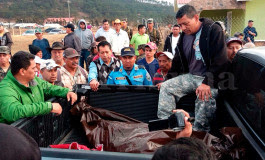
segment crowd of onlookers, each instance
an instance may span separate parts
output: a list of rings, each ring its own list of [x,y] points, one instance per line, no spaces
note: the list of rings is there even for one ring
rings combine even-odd
[[[66,98],[73,103],[77,100],[77,95],[73,92],[75,84],[88,84],[93,91],[97,91],[100,85],[104,84],[127,85],[156,85],[160,91],[158,106],[158,118],[167,118],[176,107],[176,102],[182,97],[192,92],[196,93],[198,101],[195,101],[195,120],[193,129],[207,131],[211,130],[209,124],[215,114],[216,106],[215,100],[220,79],[216,78],[220,73],[229,71],[229,66],[238,51],[244,47],[254,47],[254,38],[257,34],[252,20],[248,21],[248,26],[244,29],[244,33],[237,32],[233,37],[229,37],[223,24],[204,18],[200,18],[193,6],[186,5],[180,8],[176,16],[178,24],[174,25],[169,24],[164,32],[165,42],[163,47],[160,32],[154,26],[154,20],[151,18],[147,20],[147,26],[139,24],[137,33],[133,35],[133,30],[128,25],[127,19],[120,20],[116,18],[112,29],[108,20],[104,19],[102,26],[94,35],[87,27],[86,21],[82,19],[78,22],[77,29],[72,23],[65,26],[67,35],[63,38],[63,42],[54,42],[51,47],[48,40],[44,38],[41,30],[36,28],[36,38],[29,47],[29,52],[20,51],[11,56],[12,39],[9,32],[5,32],[3,24],[0,24],[0,113],[0,123],[11,123],[20,118],[51,113],[61,114],[62,108],[59,103],[44,102],[48,97],[57,96]],[[164,147],[165,151],[179,146],[173,143]],[[186,135],[191,135],[191,124]],[[164,153],[157,152],[156,157]],[[163,51],[158,51],[158,48],[163,48]]]

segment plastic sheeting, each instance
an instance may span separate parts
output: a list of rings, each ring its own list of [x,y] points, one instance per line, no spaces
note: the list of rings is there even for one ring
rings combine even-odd
[[[95,146],[98,144],[104,144],[104,151],[122,152],[141,153],[152,153],[159,147],[166,144],[176,138],[176,132],[169,130],[162,130],[149,132],[148,124],[144,123],[118,113],[99,108],[94,108],[83,102],[80,102],[71,110],[72,114],[81,116],[81,122],[86,133],[86,137],[91,144]],[[244,159],[246,154],[245,141],[241,131],[239,128],[232,128],[227,127],[220,130],[222,136],[218,138],[208,133],[204,132],[199,132],[193,131],[192,136],[200,139],[204,141],[211,149],[214,153],[218,159]]]

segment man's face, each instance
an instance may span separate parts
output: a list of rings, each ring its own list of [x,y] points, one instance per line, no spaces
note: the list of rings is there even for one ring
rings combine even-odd
[[[72,32],[71,28],[66,28],[66,33],[71,33]]]
[[[82,29],[86,29],[86,26],[84,22],[81,22],[80,25],[81,30]]]
[[[192,18],[188,18],[185,14],[182,18],[177,19],[178,24],[182,27],[181,28],[184,33],[189,35],[192,34],[196,33],[198,28],[199,22],[199,17],[200,16],[196,15]]]
[[[122,21],[122,26],[123,28],[127,27],[127,22],[126,21]]]
[[[146,31],[146,27],[144,26],[143,28],[139,29],[139,33],[144,34]]]
[[[165,56],[159,56],[158,58],[159,68],[164,72],[169,72],[167,71],[171,68],[172,64],[172,60],[171,62],[168,57],[164,55]]]
[[[148,28],[151,29],[153,28],[154,24],[152,23],[148,23]]]
[[[42,39],[43,35],[42,33],[37,33],[35,34],[37,38],[38,39]]]
[[[242,48],[241,44],[240,44],[237,42],[234,42],[230,43],[227,47],[227,55],[229,60],[232,61],[239,49],[240,50]]]
[[[60,64],[63,60],[63,54],[64,50],[52,50],[51,53],[51,58],[58,64]]]
[[[240,35],[237,37],[241,40],[243,40],[243,36]]]
[[[142,55],[146,52],[142,49],[138,50],[139,55]]]
[[[253,22],[249,22],[248,25],[249,27],[253,27]]]
[[[33,58],[31,61],[30,59],[30,65],[27,69],[23,69],[22,67],[23,76],[28,82],[34,79],[35,75],[35,74],[38,70],[36,66],[36,64]]]
[[[43,80],[48,81],[50,83],[54,83],[56,81],[57,77],[57,67],[54,68],[50,70],[49,70],[45,68],[41,70],[41,74],[43,78]]]
[[[146,58],[150,58],[154,57],[155,52],[156,54],[156,49],[152,49],[149,47],[145,47],[145,50]]]
[[[108,22],[104,22],[103,25],[103,29],[105,30],[109,30],[109,23]]]
[[[11,58],[10,54],[0,53],[0,64],[8,64],[9,62],[10,56]]]
[[[173,30],[173,35],[177,36],[178,34],[179,36],[180,28],[178,27],[173,27],[172,32]]]
[[[37,56],[41,58],[42,58],[42,51],[40,51],[35,55]]]
[[[106,45],[104,46],[100,46],[99,49],[99,56],[103,61],[105,63],[109,63],[111,59],[112,51],[109,47],[110,46]]]
[[[120,23],[116,23],[114,24],[115,30],[118,30],[118,32],[121,28],[121,24]]]
[[[78,67],[79,57],[78,56],[76,57],[68,58],[64,58],[65,65],[70,68],[72,69],[76,69]]]
[[[125,70],[131,70],[132,69],[134,64],[135,64],[136,58],[136,56],[123,56],[121,59],[123,66]]]
[[[4,30],[4,27],[2,26],[0,26],[0,32],[1,34]]]

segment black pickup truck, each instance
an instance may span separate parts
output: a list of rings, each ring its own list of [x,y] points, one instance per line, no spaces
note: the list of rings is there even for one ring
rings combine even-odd
[[[234,126],[241,128],[244,136],[248,141],[253,151],[252,159],[265,159],[265,90],[265,47],[259,47],[261,48],[245,49],[240,50],[233,61],[231,68],[235,82],[233,91],[224,97],[220,96],[218,104],[217,123],[215,127]],[[12,124],[12,125],[22,129],[34,138],[39,145],[41,149],[43,159],[88,159],[95,160],[112,159],[118,160],[122,159],[131,160],[144,160],[151,159],[152,155],[148,154],[121,153],[117,152],[104,152],[54,149],[47,147],[51,144],[78,142],[79,144],[90,145],[79,123],[81,121],[71,117],[69,111],[72,107],[63,99],[54,99],[50,100],[58,102],[64,107],[62,115],[58,116],[51,114],[48,115],[22,119]],[[146,123],[150,120],[156,119],[157,108],[159,92],[156,87],[144,86],[124,86],[102,85],[97,92],[92,92],[88,85],[79,85],[78,90],[78,96],[86,96],[89,105],[106,109],[117,112]],[[191,112],[194,108],[194,97],[188,96],[182,98],[177,106]]]

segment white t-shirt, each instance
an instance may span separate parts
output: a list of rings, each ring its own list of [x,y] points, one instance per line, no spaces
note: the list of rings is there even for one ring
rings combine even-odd
[[[179,35],[176,37],[175,38],[172,34],[172,45],[171,43],[172,49],[172,53],[174,57],[175,54],[175,49],[177,45],[180,35]]]

